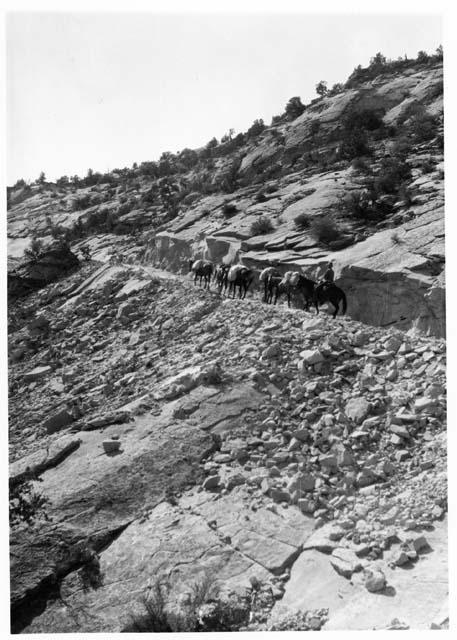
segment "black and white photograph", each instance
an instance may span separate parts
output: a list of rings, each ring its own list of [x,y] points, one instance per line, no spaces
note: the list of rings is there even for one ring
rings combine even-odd
[[[10,521],[5,517],[4,603],[10,616],[5,625],[9,634],[79,634],[326,631],[451,630],[449,611],[448,484],[445,246],[445,161],[448,87],[456,80],[448,73],[446,27],[439,5],[399,11],[384,6],[326,11],[319,4],[284,3],[203,3],[136,7],[87,4],[5,11],[5,272],[4,446]]]

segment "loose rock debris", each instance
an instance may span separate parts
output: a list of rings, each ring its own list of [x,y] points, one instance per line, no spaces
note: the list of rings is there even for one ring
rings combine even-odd
[[[369,593],[381,593],[390,588],[383,569],[387,566],[401,572],[428,552],[427,532],[447,514],[446,453],[445,340],[414,333],[365,327],[353,321],[263,305],[259,300],[230,300],[189,286],[189,282],[148,277],[138,286],[138,272],[132,267],[106,274],[100,286],[82,289],[75,300],[50,297],[46,288],[11,306],[9,323],[10,371],[10,461],[24,460],[56,442],[65,433],[103,432],[114,425],[121,425],[120,435],[106,437],[101,444],[107,460],[122,458],[128,425],[135,432],[137,419],[169,412],[174,421],[213,432],[216,445],[200,460],[201,484],[167,495],[178,508],[185,508],[185,500],[220,501],[233,494],[245,510],[246,518],[266,508],[280,520],[292,512],[313,522],[314,532],[289,551],[285,576],[278,582],[278,575],[262,576],[271,599],[261,615],[251,618],[252,628],[277,630],[285,627],[268,616],[275,601],[281,601],[294,560],[306,548],[326,554],[334,572],[348,581],[360,580]],[[296,628],[321,628],[333,612],[307,612]],[[66,287],[90,275],[89,267],[53,288]],[[221,544],[233,545],[233,532],[221,534]],[[47,629],[45,618],[37,628]]]

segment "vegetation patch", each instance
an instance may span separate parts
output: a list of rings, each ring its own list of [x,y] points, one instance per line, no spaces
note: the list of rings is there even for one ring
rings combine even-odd
[[[313,218],[310,222],[309,228],[311,236],[317,241],[324,244],[338,240],[342,235],[341,229],[337,223],[330,216],[326,215]]]
[[[141,632],[145,633],[176,632],[212,632],[235,631],[248,624],[250,611],[248,599],[233,595],[221,596],[217,585],[213,579],[206,576],[191,586],[190,590],[179,603],[172,603],[172,587],[168,578],[158,579],[152,586],[142,601],[142,612],[131,615],[129,623],[124,627],[123,632]]]
[[[264,216],[261,216],[251,224],[250,231],[253,236],[264,235],[271,233],[275,229],[270,219]]]

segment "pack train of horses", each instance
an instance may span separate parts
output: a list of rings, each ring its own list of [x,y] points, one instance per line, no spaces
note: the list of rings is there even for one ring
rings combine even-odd
[[[260,272],[259,279],[264,291],[263,300],[266,304],[276,304],[281,294],[287,297],[288,306],[290,307],[292,295],[301,296],[304,302],[303,309],[308,310],[312,304],[318,314],[320,305],[330,302],[335,309],[333,315],[334,319],[340,310],[340,303],[342,303],[342,314],[346,314],[347,302],[345,292],[333,283],[313,281],[298,271],[288,271],[283,275],[274,267],[269,267]],[[211,281],[215,282],[219,293],[234,298],[238,288],[238,297],[243,300],[255,277],[255,271],[241,264],[229,265],[223,264],[216,266],[207,259],[189,260],[189,270],[194,276],[194,285],[199,279],[199,286],[209,290]]]

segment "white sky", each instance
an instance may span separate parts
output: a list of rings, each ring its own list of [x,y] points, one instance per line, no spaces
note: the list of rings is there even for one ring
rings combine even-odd
[[[42,170],[50,180],[65,174],[85,175],[88,168],[104,171],[158,158],[162,151],[173,151],[201,146],[215,136],[219,139],[231,127],[244,132],[255,118],[263,118],[268,125],[273,115],[281,113],[289,97],[299,94],[305,103],[315,96],[315,84],[322,79],[331,84],[345,80],[357,64],[366,65],[377,50],[392,58],[405,54],[412,57],[422,48],[432,53],[441,41],[441,19],[437,16],[403,15],[235,15],[195,15],[52,13],[9,13],[7,20],[7,180],[10,185],[18,178],[35,179]]]

